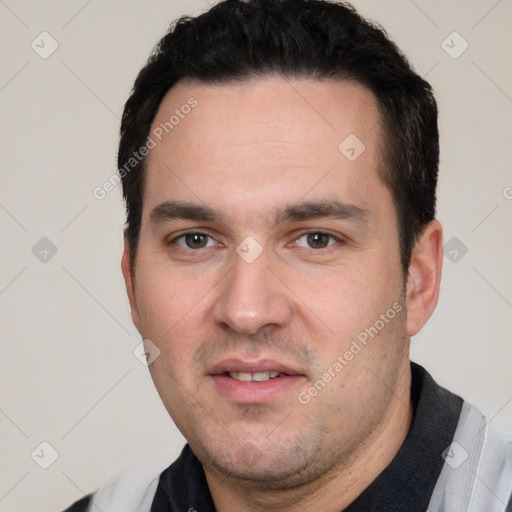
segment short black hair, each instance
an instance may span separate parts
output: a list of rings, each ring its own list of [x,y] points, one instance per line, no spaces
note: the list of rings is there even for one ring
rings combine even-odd
[[[437,107],[431,86],[412,69],[406,58],[381,27],[365,19],[349,3],[318,0],[223,0],[198,17],[183,16],[172,24],[167,34],[160,40],[144,68],[139,72],[122,116],[118,160],[127,212],[126,235],[129,241],[131,261],[135,264],[141,222],[146,158],[132,158],[146,143],[154,119],[164,96],[178,82],[189,79],[209,84],[240,82],[258,76],[278,76],[293,78],[353,80],[368,88],[376,97],[380,115],[382,156],[383,164],[378,174],[391,192],[396,208],[402,267],[407,272],[415,241],[427,223],[434,219],[439,158],[439,139],[437,121]],[[134,164],[127,168],[128,160]]]

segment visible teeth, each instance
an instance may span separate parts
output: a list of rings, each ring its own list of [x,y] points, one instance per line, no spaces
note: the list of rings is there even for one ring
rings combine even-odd
[[[269,380],[270,377],[269,372],[269,371],[265,372],[259,372],[252,374],[252,380],[257,381],[257,382]]]
[[[246,382],[252,382],[250,381],[259,382],[266,381],[270,379],[278,377],[282,375],[281,373],[274,371],[268,371],[251,373],[243,372],[237,372],[231,371],[233,372],[229,372],[229,376],[234,379]]]

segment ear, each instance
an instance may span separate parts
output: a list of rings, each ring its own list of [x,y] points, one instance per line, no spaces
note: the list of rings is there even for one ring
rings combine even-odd
[[[124,239],[124,249],[122,257],[121,266],[131,310],[132,321],[140,334],[140,317],[135,296],[135,276],[130,254],[130,244],[127,236],[125,234]]]
[[[425,228],[413,248],[406,286],[407,302],[407,335],[412,336],[418,333],[433,313],[438,301],[443,258],[442,239],[442,225],[436,220],[432,220]]]

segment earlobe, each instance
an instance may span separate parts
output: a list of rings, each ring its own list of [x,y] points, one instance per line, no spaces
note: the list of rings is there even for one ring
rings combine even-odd
[[[423,327],[432,314],[437,304],[439,293],[443,254],[442,249],[442,226],[437,220],[433,220],[426,226],[414,247],[409,268],[406,288],[407,300],[407,336],[413,336]]]
[[[135,296],[135,277],[130,255],[130,246],[128,238],[125,235],[124,240],[124,247],[121,264],[122,271],[125,282],[126,289],[130,305],[132,320],[136,328],[140,333],[140,317]]]

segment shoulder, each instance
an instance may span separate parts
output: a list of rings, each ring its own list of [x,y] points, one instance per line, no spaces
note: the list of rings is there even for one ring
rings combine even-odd
[[[173,504],[173,509],[181,510],[190,500],[191,496],[196,497],[201,491],[209,496],[208,489],[202,467],[188,445],[186,445],[181,454],[169,467],[162,472],[152,469],[139,469],[125,473],[104,485],[94,493],[83,498],[63,512],[88,512],[94,510],[99,510],[111,512],[149,512],[154,502],[165,504],[162,508],[166,510]],[[211,510],[207,508],[203,510]]]
[[[157,488],[160,475],[147,470],[137,470],[128,472],[107,483],[92,494],[88,495],[76,502],[63,512],[87,512],[91,510],[102,510],[112,512],[149,512]]]
[[[62,512],[87,512],[89,506],[91,502],[92,496],[93,495],[88,495],[76,502],[65,510]]]
[[[484,510],[505,511],[512,494],[512,443],[494,428],[493,423],[475,407],[464,402],[453,440],[443,453],[445,463],[433,494],[429,508],[429,512],[460,510],[456,504],[465,503],[464,510],[477,512]]]

